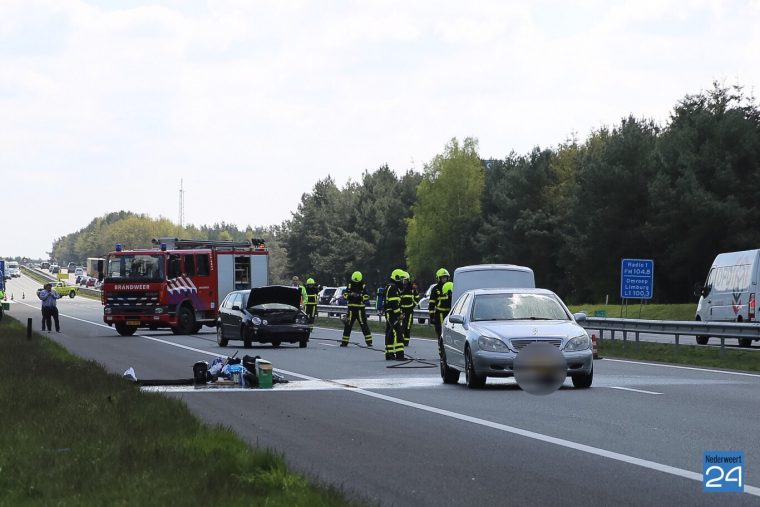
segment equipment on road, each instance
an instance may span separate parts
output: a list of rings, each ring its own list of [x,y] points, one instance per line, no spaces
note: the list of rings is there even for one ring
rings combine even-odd
[[[104,323],[114,327],[121,336],[130,336],[139,328],[169,328],[176,334],[190,334],[198,332],[203,325],[216,327],[219,303],[232,291],[268,285],[268,251],[263,240],[254,239],[242,242],[199,240],[182,240],[175,238],[153,239],[154,249],[125,250],[120,243],[106,258],[101,300],[104,306]]]

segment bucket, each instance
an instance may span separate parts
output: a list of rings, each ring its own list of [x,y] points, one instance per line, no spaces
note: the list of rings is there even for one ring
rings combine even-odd
[[[260,359],[257,359],[255,364],[256,366],[256,375],[258,379],[258,388],[272,388],[273,383],[272,368],[272,364],[268,361]]]

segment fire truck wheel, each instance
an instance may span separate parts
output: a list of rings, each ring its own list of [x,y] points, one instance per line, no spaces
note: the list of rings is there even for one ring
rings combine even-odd
[[[301,338],[299,342],[299,347],[302,348],[306,348],[308,343],[308,338]]]
[[[276,348],[280,346],[281,345],[281,341],[277,339],[273,339],[271,343],[272,347]]]
[[[181,334],[178,328],[176,327],[170,327],[171,330],[173,334],[177,335]]]
[[[137,326],[129,326],[125,324],[121,323],[116,323],[115,326],[117,332],[122,336],[130,336],[134,334],[137,329]]]
[[[228,343],[227,339],[223,337],[222,329],[220,325],[217,328],[217,344],[221,347],[226,347]]]
[[[194,315],[191,309],[186,306],[184,306],[179,309],[177,316],[177,326],[178,334],[184,335],[188,335],[193,333],[195,328],[195,320]]]

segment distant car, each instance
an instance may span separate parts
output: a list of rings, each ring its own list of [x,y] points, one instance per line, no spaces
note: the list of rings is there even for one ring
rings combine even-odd
[[[423,296],[418,304],[416,309],[426,311],[428,310],[428,306],[431,293],[433,288],[437,284],[431,284]],[[423,318],[419,318],[418,320],[420,324],[424,324],[427,320]]]
[[[76,268],[76,263],[72,262],[69,262],[67,266],[67,272],[70,273],[74,273],[74,272]]]
[[[322,305],[326,305],[330,304],[331,299],[333,295],[337,289],[337,287],[324,287],[318,294],[318,304]]]
[[[329,303],[330,305],[341,306],[347,306],[347,301],[346,297],[347,291],[347,287],[338,287],[333,293]]]
[[[77,276],[81,276],[85,274],[84,268],[82,267],[76,267],[74,273]]]
[[[230,340],[241,340],[247,349],[253,342],[270,343],[274,347],[279,347],[282,342],[298,343],[300,348],[307,347],[311,330],[308,317],[299,307],[301,292],[298,287],[278,286],[267,286],[244,290],[234,291],[227,295],[220,306],[217,328],[217,342],[220,347],[226,347]]]
[[[68,295],[71,299],[78,295],[79,287],[73,285],[69,285],[66,281],[60,280],[52,285],[52,289],[62,296]],[[38,295],[43,288],[38,288],[37,293]]]
[[[97,279],[93,277],[89,277],[86,279],[85,286],[86,287],[93,287],[94,289],[95,284],[97,281]]]
[[[57,265],[51,265],[50,268],[50,273],[53,274],[58,274],[60,271],[60,267]]]
[[[479,388],[485,384],[487,377],[510,377],[514,375],[513,363],[520,350],[534,342],[546,343],[556,347],[561,351],[567,363],[567,373],[576,388],[589,388],[593,379],[593,366],[592,343],[586,331],[575,321],[585,319],[585,314],[572,314],[558,296],[551,291],[543,289],[475,289],[464,292],[454,304],[442,327],[440,372],[444,383],[456,384],[462,371],[466,376],[466,385],[470,388]]]

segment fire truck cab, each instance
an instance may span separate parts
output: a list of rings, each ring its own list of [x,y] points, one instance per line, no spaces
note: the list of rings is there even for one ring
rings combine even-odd
[[[117,244],[115,251],[108,254],[105,261],[101,300],[104,306],[104,323],[114,327],[121,336],[132,336],[138,328],[155,329],[170,328],[174,334],[194,334],[204,326],[216,327],[219,304],[229,292],[268,285],[268,250],[262,240],[254,239],[245,242],[194,240],[182,240],[175,238],[153,239],[154,249],[124,250],[121,244]]]

